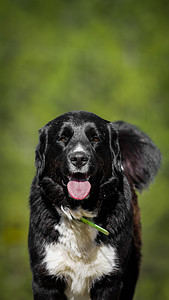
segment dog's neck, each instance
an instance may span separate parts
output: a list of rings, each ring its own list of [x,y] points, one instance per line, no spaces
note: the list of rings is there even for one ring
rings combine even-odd
[[[73,209],[69,209],[71,208],[64,206],[66,207],[61,206],[61,208],[58,208],[58,211],[61,216],[65,216],[70,220],[74,219],[76,220],[80,220],[82,217],[93,218],[97,216],[96,212],[91,212],[82,208]]]

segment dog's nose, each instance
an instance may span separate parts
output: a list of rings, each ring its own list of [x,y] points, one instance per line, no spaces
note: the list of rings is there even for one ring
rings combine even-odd
[[[86,153],[84,152],[75,152],[71,154],[70,155],[69,157],[72,164],[77,167],[81,167],[87,164],[87,163],[89,159]]]

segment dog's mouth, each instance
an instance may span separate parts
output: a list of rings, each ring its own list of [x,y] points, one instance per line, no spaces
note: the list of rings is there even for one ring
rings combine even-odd
[[[75,173],[67,178],[67,184],[66,184],[69,196],[74,199],[77,200],[83,200],[87,198],[89,196],[91,188],[91,185],[89,181],[90,177],[86,175],[88,174]]]
[[[70,180],[67,185],[68,192],[71,198],[75,199],[76,200],[82,200],[86,198],[89,194],[91,189],[91,185],[89,181],[87,180]]]

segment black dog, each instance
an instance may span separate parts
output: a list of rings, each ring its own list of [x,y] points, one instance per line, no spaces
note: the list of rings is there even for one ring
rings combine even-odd
[[[35,300],[52,300],[56,299],[83,300],[91,299],[96,300],[132,300],[139,271],[141,242],[140,225],[140,218],[135,189],[140,191],[150,183],[156,174],[159,167],[161,158],[160,153],[149,137],[132,125],[122,122],[111,123],[91,113],[80,111],[67,113],[53,120],[40,130],[40,140],[36,152],[36,161],[37,173],[32,183],[30,201],[31,212],[29,234],[29,247],[31,266],[33,274],[33,292]],[[91,224],[85,224],[83,220],[89,220]],[[102,229],[96,229],[94,224],[99,225]]]

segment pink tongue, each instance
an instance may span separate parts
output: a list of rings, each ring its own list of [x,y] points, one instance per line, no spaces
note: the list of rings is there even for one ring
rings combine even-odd
[[[69,181],[67,185],[68,191],[71,197],[77,200],[82,200],[87,197],[88,194],[90,193],[91,185],[89,181],[79,181],[71,180],[73,181]]]

